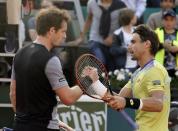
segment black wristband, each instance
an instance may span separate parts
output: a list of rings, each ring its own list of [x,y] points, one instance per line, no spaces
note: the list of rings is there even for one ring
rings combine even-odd
[[[134,109],[139,109],[140,105],[140,99],[134,98],[125,98],[126,102],[126,106],[124,107]]]

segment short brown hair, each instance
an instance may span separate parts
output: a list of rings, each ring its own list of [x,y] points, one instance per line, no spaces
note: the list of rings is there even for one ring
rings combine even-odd
[[[129,25],[135,14],[135,11],[131,10],[133,9],[126,8],[122,8],[124,9],[120,9],[119,14],[119,25],[122,26]]]
[[[37,14],[36,23],[36,30],[38,35],[42,35],[42,36],[46,35],[46,34],[52,26],[53,28],[54,26],[55,30],[58,30],[60,27],[61,29],[61,23],[64,21],[68,22],[70,19],[70,17],[67,11],[66,10],[62,10],[55,7],[50,7],[52,8],[41,9],[38,15]]]
[[[159,48],[159,40],[157,34],[150,28],[146,25],[142,24],[140,25],[139,25],[134,29],[133,33],[137,33],[140,37],[141,41],[144,41],[142,42],[149,40],[151,44],[151,48],[150,53],[153,55],[155,55]]]

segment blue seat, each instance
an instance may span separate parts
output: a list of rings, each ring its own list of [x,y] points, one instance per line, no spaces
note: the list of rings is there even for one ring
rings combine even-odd
[[[4,131],[13,131],[13,129],[5,127],[1,130]]]

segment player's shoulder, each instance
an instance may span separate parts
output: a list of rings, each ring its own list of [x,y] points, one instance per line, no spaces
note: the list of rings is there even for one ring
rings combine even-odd
[[[30,46],[31,47],[33,43],[32,43],[25,45],[21,48],[18,50],[17,49],[16,56],[22,53],[22,52],[26,52],[26,50],[30,50]]]
[[[58,57],[54,55],[48,60],[48,64],[55,65],[61,64],[60,63],[60,61]]]
[[[157,76],[157,74],[167,75],[167,71],[165,67],[155,60],[154,61],[153,66],[150,68],[149,73],[151,75],[154,77],[155,76]]]
[[[163,65],[158,62],[159,61],[154,60],[154,65],[155,69],[159,69],[165,71],[166,71],[166,69]]]

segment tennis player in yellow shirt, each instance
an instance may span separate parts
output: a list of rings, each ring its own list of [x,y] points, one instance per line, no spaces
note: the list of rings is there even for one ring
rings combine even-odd
[[[118,110],[119,109],[130,108],[136,110],[136,116],[135,120],[139,127],[138,131],[168,131],[168,119],[170,107],[170,79],[167,72],[165,68],[156,61],[154,59],[155,54],[158,50],[159,42],[156,34],[150,29],[146,25],[137,26],[133,33],[133,37],[129,46],[129,50],[132,56],[132,59],[137,60],[139,67],[134,73],[130,81],[123,87],[118,95],[112,96],[105,93],[106,100],[108,101],[108,105],[114,109]],[[93,77],[93,74],[89,75],[94,82],[98,82],[97,77]],[[94,85],[99,88],[96,83],[92,85]]]

